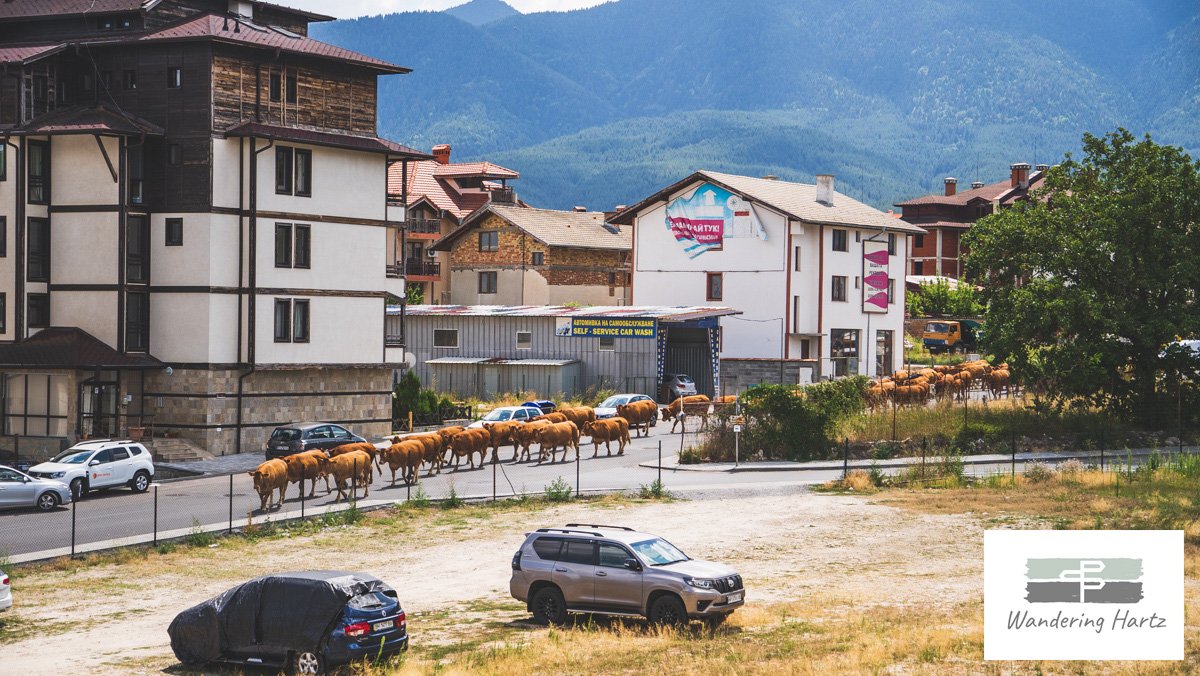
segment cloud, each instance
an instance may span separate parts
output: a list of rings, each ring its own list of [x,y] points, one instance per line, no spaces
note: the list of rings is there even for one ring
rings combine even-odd
[[[464,4],[467,0],[283,0],[280,4],[343,18],[410,11],[431,10],[439,11],[457,5]],[[607,0],[506,0],[509,4],[524,13],[547,11],[563,11],[595,6]]]

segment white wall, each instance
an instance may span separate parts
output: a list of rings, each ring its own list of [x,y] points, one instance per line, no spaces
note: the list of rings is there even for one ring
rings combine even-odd
[[[116,205],[119,201],[119,187],[117,182],[112,180],[111,174],[94,136],[87,135],[54,136],[51,145],[51,199],[54,205]],[[119,140],[114,138],[101,138],[115,171],[120,167]],[[15,176],[11,176],[9,180],[15,180]]]
[[[119,217],[116,212],[98,213],[60,213],[51,216],[51,276],[53,284],[117,284],[120,269],[117,252],[118,247]],[[60,323],[60,318],[56,318],[56,323]]]
[[[284,364],[341,363],[383,363],[384,300],[376,298],[281,296],[259,295],[258,299],[257,342],[256,360],[260,363]],[[274,303],[277,298],[309,299],[310,303],[310,341],[306,343],[274,343]]]
[[[313,177],[312,197],[278,195],[275,191],[275,148],[264,151],[258,157],[259,188],[257,197],[259,211],[337,215],[341,217],[383,220],[386,214],[386,185],[387,173],[384,157],[378,154],[352,151],[280,141],[275,146],[311,149],[312,153]],[[227,139],[224,143],[232,143],[236,149],[237,139]],[[245,153],[249,155],[249,144]],[[248,169],[245,180],[249,180]]]

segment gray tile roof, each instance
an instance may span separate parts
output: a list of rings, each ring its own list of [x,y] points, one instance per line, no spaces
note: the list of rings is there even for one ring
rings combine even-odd
[[[925,232],[921,229],[835,191],[832,204],[827,205],[816,201],[816,185],[727,174],[709,171],[701,171],[697,174],[723,185],[745,196],[781,211],[799,220],[820,224],[854,227],[881,228],[918,234]]]
[[[487,209],[549,246],[558,247],[628,250],[632,249],[632,233],[629,227],[605,226],[605,213],[595,212],[560,211],[492,204]],[[618,230],[613,232],[610,228]]]

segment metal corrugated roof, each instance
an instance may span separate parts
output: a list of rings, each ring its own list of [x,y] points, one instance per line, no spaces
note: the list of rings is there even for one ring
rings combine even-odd
[[[571,359],[564,360],[548,359],[519,359],[456,357],[444,357],[425,361],[426,365],[476,365],[481,364],[511,366],[547,366],[560,367],[569,365],[580,361]]]
[[[488,358],[447,357],[426,360],[426,364],[439,365],[453,365],[476,364],[482,363],[488,361]]]
[[[409,305],[405,311],[407,317],[437,316],[454,317],[604,317],[652,318],[668,322],[741,314],[740,310],[719,306],[602,306],[580,307],[561,306],[445,305]],[[400,305],[392,305],[387,308],[388,315],[399,315],[402,311]]]

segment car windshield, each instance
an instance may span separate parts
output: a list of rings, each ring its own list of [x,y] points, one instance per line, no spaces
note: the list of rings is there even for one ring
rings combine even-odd
[[[628,403],[630,397],[626,395],[615,395],[608,398],[601,403],[599,407],[604,408],[615,408],[618,406]]]
[[[687,556],[672,544],[660,538],[632,544],[634,551],[653,566],[660,566],[688,560]]]
[[[513,413],[513,409],[497,409],[488,413],[483,419],[486,421],[505,421],[510,419]]]
[[[300,437],[300,431],[292,428],[278,428],[273,431],[270,439],[271,441],[280,442],[288,442],[298,440]]]
[[[936,322],[927,324],[926,329],[926,333],[946,333],[949,331],[949,327],[948,323]]]
[[[677,377],[677,378],[680,383],[689,384],[693,383],[693,380],[687,375],[681,375]]]
[[[349,607],[361,610],[371,610],[385,607],[393,604],[394,600],[390,598],[380,591],[374,591],[358,595],[352,598],[347,604]]]
[[[81,464],[85,463],[94,451],[87,450],[83,451],[75,450],[67,450],[54,458],[51,462],[66,464]]]

